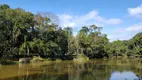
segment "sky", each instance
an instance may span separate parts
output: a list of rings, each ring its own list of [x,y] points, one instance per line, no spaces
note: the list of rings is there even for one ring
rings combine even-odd
[[[105,34],[107,34],[107,37],[111,40],[109,41],[120,40],[127,40],[131,38],[136,34],[139,32],[142,32],[142,0],[0,0],[0,4],[7,4],[12,8],[22,8],[26,11],[29,11],[35,14],[36,14],[39,12],[45,13],[46,12],[51,13],[57,16],[58,16],[59,22],[58,24],[63,28],[68,27],[66,26],[72,27],[74,35],[76,35],[79,30],[83,26],[88,26],[92,24],[94,24],[98,26],[103,27],[102,33]]]

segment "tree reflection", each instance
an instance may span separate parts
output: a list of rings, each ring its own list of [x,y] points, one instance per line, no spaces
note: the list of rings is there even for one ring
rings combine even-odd
[[[3,79],[4,80],[110,80],[129,80],[130,78],[133,79],[138,79],[139,76],[139,79],[142,75],[142,68],[139,68],[137,65],[135,66],[131,64],[131,66],[118,65],[119,63],[116,62],[114,65],[109,63],[113,63],[109,61],[105,62],[107,61],[102,62],[98,61],[91,61],[84,63],[79,63],[69,62],[63,61],[65,62],[55,62],[51,64],[46,64],[38,65],[36,68],[34,64],[32,68],[31,64],[30,67],[26,67],[24,64],[25,67],[19,67],[19,71],[24,69],[26,72],[25,76],[20,76],[11,78]],[[35,72],[37,73],[32,74],[30,73]],[[121,77],[119,78],[115,77],[117,76]],[[126,76],[128,77],[123,77]],[[22,66],[21,64],[20,66]]]

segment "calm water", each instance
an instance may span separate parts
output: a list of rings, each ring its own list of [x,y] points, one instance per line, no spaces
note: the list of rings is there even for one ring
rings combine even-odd
[[[92,60],[94,61],[89,61],[85,63],[78,63],[71,61],[53,62],[44,63],[32,64],[24,64],[5,66],[1,66],[0,69],[0,80],[142,80],[142,64],[138,64],[137,62],[131,61],[124,62],[120,61],[108,61]]]

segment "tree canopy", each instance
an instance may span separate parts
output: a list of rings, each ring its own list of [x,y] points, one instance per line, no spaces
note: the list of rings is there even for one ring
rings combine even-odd
[[[0,6],[0,57],[3,58],[12,58],[17,56],[20,57],[32,56],[37,55],[46,58],[57,59],[55,58],[66,59],[72,59],[76,56],[80,54],[82,54],[86,56],[91,59],[92,58],[104,58],[104,57],[108,58],[122,56],[133,56],[135,55],[142,56],[142,32],[139,33],[129,40],[125,40],[123,41],[119,40],[117,41],[109,42],[109,39],[107,38],[107,34],[103,34],[101,33],[102,27],[96,26],[98,25],[93,24],[89,26],[84,26],[81,28],[76,36],[73,35],[73,31],[72,28],[68,27],[63,29],[56,24],[52,23],[52,21],[47,17],[41,15],[43,14],[37,13],[39,14],[34,14],[30,12],[28,12],[20,8],[13,9],[9,6],[5,4],[1,5]]]

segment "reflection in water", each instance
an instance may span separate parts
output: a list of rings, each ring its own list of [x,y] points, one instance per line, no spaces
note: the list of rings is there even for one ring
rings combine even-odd
[[[135,66],[130,66],[132,65],[127,66],[121,65],[110,65],[105,63],[109,63],[110,62],[94,61],[90,61],[86,63],[74,63],[70,61],[67,62],[65,61],[57,63],[55,62],[43,64],[26,64],[22,65],[4,66],[0,68],[0,80],[131,80],[138,79],[138,76],[136,75],[142,76],[142,68],[138,68]]]
[[[139,79],[133,72],[129,71],[126,71],[122,72],[115,72],[111,74],[110,80],[139,80]]]

